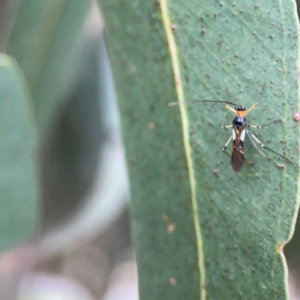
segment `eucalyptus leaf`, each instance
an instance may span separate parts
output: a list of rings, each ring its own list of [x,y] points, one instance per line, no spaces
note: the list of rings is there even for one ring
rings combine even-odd
[[[39,193],[39,189],[37,159],[37,129],[33,114],[33,110],[30,97],[29,91],[20,69],[15,62],[1,53],[0,58],[0,155],[0,199],[1,203],[0,218],[0,247],[1,251],[6,250],[28,237],[35,231],[37,224],[37,209]]]
[[[91,1],[49,0],[44,1],[34,0],[22,0],[19,5],[11,35],[7,43],[7,53],[14,57],[21,67],[24,73],[33,97],[34,106],[36,111],[40,134],[44,135],[52,124],[64,103],[65,96],[69,91],[80,65],[80,52],[82,47],[84,23],[91,6]]]
[[[299,125],[293,121],[293,113],[298,109],[299,99],[297,66],[299,49],[298,22],[294,1],[261,1],[257,3],[246,1],[231,2],[213,1],[170,1],[162,0],[154,2],[121,0],[99,1],[104,15],[122,120],[123,131],[128,163],[132,198],[132,225],[138,262],[140,299],[287,299],[288,295],[286,266],[282,250],[293,231],[298,204]],[[263,149],[267,158],[259,154],[246,136],[244,148],[246,159],[243,170],[237,174],[232,168],[229,157],[222,153],[222,148],[233,132],[229,129],[221,129],[220,125],[230,125],[235,115],[219,103],[181,104],[177,107],[167,107],[170,101],[208,100],[229,101],[249,108],[259,100],[259,106],[246,116],[249,124],[262,125],[273,120],[282,120],[260,129],[252,129],[256,137],[268,147],[292,160],[293,164],[271,152]]]

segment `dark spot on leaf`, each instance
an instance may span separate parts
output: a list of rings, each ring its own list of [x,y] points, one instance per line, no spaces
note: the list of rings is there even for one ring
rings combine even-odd
[[[176,281],[175,278],[171,277],[170,279],[169,277],[169,284],[172,286],[176,285]]]
[[[217,177],[219,177],[220,171],[221,170],[215,169],[213,172],[213,174]]]
[[[284,169],[286,168],[284,164],[277,164],[277,166],[278,168],[283,170]]]
[[[135,165],[137,161],[138,160],[134,157],[132,157],[129,159],[129,163],[132,165]]]

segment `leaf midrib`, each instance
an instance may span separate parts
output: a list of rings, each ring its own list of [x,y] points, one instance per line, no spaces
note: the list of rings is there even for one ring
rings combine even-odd
[[[195,179],[192,157],[191,153],[192,153],[190,141],[189,136],[189,124],[187,114],[186,107],[184,103],[184,95],[180,69],[177,48],[174,36],[171,28],[171,24],[168,10],[167,5],[167,0],[160,0],[160,4],[163,22],[164,27],[168,44],[169,52],[171,57],[171,61],[173,69],[176,91],[179,103],[179,106],[182,124],[183,138],[183,143],[187,161],[189,177],[191,192],[191,198],[193,213],[193,218],[196,236],[198,260],[198,264],[200,280],[200,299],[202,300],[206,299],[206,292],[205,285],[206,281],[205,272],[204,259],[203,242],[200,223],[197,200],[196,182]]]

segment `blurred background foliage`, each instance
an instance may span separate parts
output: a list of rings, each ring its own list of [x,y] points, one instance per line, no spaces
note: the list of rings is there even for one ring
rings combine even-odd
[[[22,207],[7,204],[7,211],[12,211],[13,218],[7,218],[7,222],[17,222],[23,212],[29,226],[22,237],[14,236],[14,248],[10,249],[11,241],[2,247],[6,250],[0,261],[0,289],[3,299],[43,299],[44,288],[52,291],[52,300],[67,292],[66,299],[78,299],[133,300],[137,299],[137,281],[133,251],[130,236],[128,212],[127,207],[128,189],[118,115],[111,71],[103,34],[104,25],[97,6],[93,1],[51,0],[0,0],[0,51],[14,58],[20,67],[27,83],[30,101],[27,108],[33,110],[31,130],[37,132],[37,142],[33,143],[31,151],[38,154],[36,177],[40,178],[40,200],[33,203],[32,199],[22,203]],[[290,270],[291,289],[296,290],[299,285],[300,271],[300,222],[298,222],[295,235],[286,252]],[[33,204],[38,212],[35,220],[31,214],[26,214]],[[20,149],[26,146],[19,144]]]
[[[32,143],[27,132],[22,135],[28,138],[28,143],[18,144],[20,151],[25,154],[26,144],[36,161],[31,163],[35,178],[40,178],[40,183],[34,182],[35,187],[39,186],[39,191],[30,190],[37,196],[26,200],[23,194],[18,193],[14,202],[22,201],[22,209],[11,200],[3,209],[7,224],[24,224],[22,228],[2,234],[3,241],[15,234],[9,242],[2,243],[5,251],[0,262],[0,279],[1,299],[40,299],[44,299],[46,292],[49,299],[57,299],[63,296],[67,299],[118,299],[137,299],[137,281],[133,251],[130,236],[127,205],[128,197],[128,187],[117,108],[110,65],[103,35],[103,23],[96,3],[90,0],[82,1],[60,0],[0,0],[0,50],[16,61],[21,70],[17,69],[20,77],[25,76],[28,108],[32,114],[28,121],[32,121],[30,130],[36,133],[36,142]],[[4,197],[4,190],[0,188],[0,198]],[[24,122],[19,130],[27,130]],[[27,166],[27,181],[31,178]],[[14,162],[8,161],[9,166]],[[9,99],[13,97],[12,91]]]

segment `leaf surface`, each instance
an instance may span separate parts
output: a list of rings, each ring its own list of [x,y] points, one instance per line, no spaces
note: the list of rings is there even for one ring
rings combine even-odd
[[[283,299],[288,298],[287,277],[282,250],[293,229],[298,202],[299,125],[293,121],[293,114],[298,108],[298,82],[297,71],[299,44],[298,40],[296,8],[293,1],[261,1],[257,4],[247,1],[232,2],[206,1],[170,1],[162,0],[158,2],[115,0],[109,2],[100,0],[104,15],[116,82],[116,88],[120,105],[132,193],[132,220],[138,263],[141,300],[150,299]],[[169,108],[168,102],[189,100],[209,100],[230,101],[249,108],[259,100],[260,105],[247,116],[247,124],[260,125],[279,119],[283,121],[252,131],[263,144],[292,160],[293,164],[265,149],[267,158],[260,155],[246,137],[244,150],[246,158],[243,170],[238,174],[233,171],[229,157],[222,153],[222,148],[232,133],[230,129],[221,129],[219,125],[230,125],[235,115],[219,103],[201,103]],[[232,142],[227,149],[231,153]]]
[[[36,230],[37,222],[37,210],[39,190],[37,159],[37,129],[33,114],[29,92],[22,74],[16,63],[6,56],[2,54],[0,57],[0,151],[0,199],[1,203],[0,216],[0,251],[6,250],[22,240],[29,237]]]
[[[15,58],[21,67],[24,73],[33,97],[34,106],[41,135],[46,132],[62,106],[80,64],[79,56],[82,45],[83,27],[85,21],[91,5],[91,1],[49,0],[44,1],[34,0],[22,0],[18,8],[14,24],[11,35],[7,43],[7,53]]]

